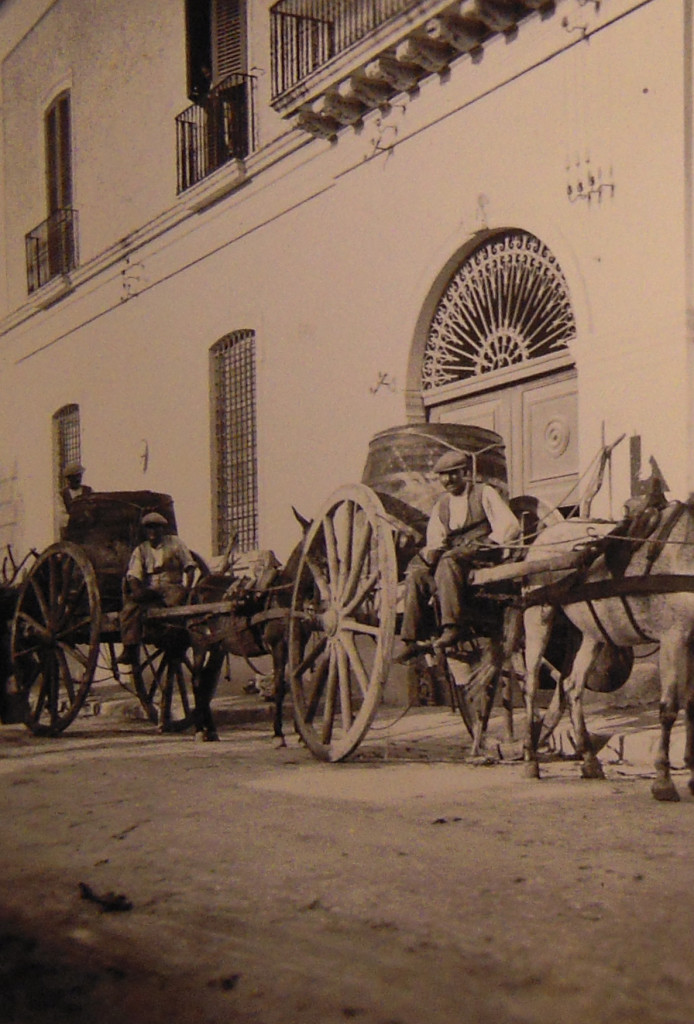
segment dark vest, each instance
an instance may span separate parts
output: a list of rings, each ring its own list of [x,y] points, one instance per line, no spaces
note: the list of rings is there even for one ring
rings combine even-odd
[[[450,542],[454,542],[461,537],[466,541],[482,540],[490,535],[491,528],[482,504],[482,485],[472,484],[468,493],[468,509],[464,526],[451,530],[450,525],[450,494],[444,494],[439,506],[439,516],[448,536]]]

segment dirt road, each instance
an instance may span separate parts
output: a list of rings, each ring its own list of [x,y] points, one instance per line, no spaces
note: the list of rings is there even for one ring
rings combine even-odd
[[[196,744],[188,737],[158,738],[143,724],[78,723],[58,740],[37,740],[17,726],[0,729],[3,904],[0,938],[0,1020],[22,1022],[257,1022],[261,1024],[493,1024],[690,1024],[694,1017],[694,854],[694,803],[677,772],[682,803],[661,805],[651,799],[646,764],[607,764],[607,782],[581,782],[575,762],[552,761],[539,784],[525,779],[518,763],[474,767],[463,763],[463,734],[436,731],[439,714],[415,740],[367,742],[354,762],[321,766],[296,744],[275,752],[266,728],[224,732],[219,744]],[[121,894],[132,909],[107,911],[80,892],[82,882],[98,897]]]

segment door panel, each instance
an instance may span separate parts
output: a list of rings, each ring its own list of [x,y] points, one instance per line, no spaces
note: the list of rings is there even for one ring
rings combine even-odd
[[[453,400],[447,404],[430,408],[431,421],[464,423],[494,430],[501,435],[505,443],[510,495],[529,494],[540,498],[551,506],[573,504],[577,499],[576,491],[571,490],[578,480],[578,418],[576,374],[574,370],[539,379],[519,383],[489,394]]]
[[[575,380],[546,383],[527,390],[522,394],[523,410],[523,447],[524,485],[525,491],[553,504],[566,504],[577,501],[576,492],[571,490],[577,479],[578,467],[578,418],[576,384]]]

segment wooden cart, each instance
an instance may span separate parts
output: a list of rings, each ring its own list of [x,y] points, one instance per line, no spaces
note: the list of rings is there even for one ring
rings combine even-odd
[[[429,511],[439,487],[431,471],[436,458],[453,440],[456,446],[475,447],[483,454],[477,459],[478,477],[505,488],[502,439],[488,431],[445,424],[398,428],[405,444],[405,455],[398,453],[393,430],[375,438],[387,454],[376,468],[368,462],[362,483],[340,487],[322,506],[305,538],[294,588],[289,627],[289,671],[296,723],[304,741],[317,758],[340,762],[352,754],[365,736],[382,701],[383,689],[391,669],[405,569],[423,541]],[[453,656],[436,655],[429,659],[431,669],[441,675],[478,751],[499,685],[523,669],[519,589],[512,570],[506,573],[504,587],[479,588],[462,646]],[[536,530],[541,503],[531,497],[521,497],[511,503],[529,533]],[[556,679],[556,672],[548,659],[546,671]],[[412,453],[413,437],[418,442],[417,452]],[[417,504],[407,501],[414,493]]]
[[[17,590],[10,630],[10,655],[17,691],[25,703],[24,720],[33,733],[54,735],[64,730],[84,706],[97,671],[133,689],[149,719],[163,730],[178,730],[190,725],[194,702],[190,637],[182,620],[159,615],[160,609],[149,610],[142,658],[127,681],[121,678],[114,645],[120,640],[119,612],[122,605],[122,582],[131,552],[139,541],[141,516],[152,510],[165,516],[172,531],[177,530],[173,502],[169,495],[148,491],[95,493],[74,501],[63,538],[36,556]],[[200,578],[209,572],[203,560],[194,554]]]

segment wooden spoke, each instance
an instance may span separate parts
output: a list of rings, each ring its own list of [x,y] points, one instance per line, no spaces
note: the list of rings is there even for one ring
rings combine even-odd
[[[378,582],[379,578],[379,571],[374,571],[367,579],[357,593],[343,608],[343,615],[347,616],[351,615],[355,608],[359,607],[366,599]]]
[[[371,625],[366,623],[362,623],[350,618],[346,618],[341,621],[341,628],[356,633],[361,633],[366,635],[370,635],[374,637],[378,637],[380,632],[380,626]]]
[[[71,704],[75,702],[75,690],[73,680],[69,669],[65,650],[59,647],[56,649],[56,667],[58,670],[56,674],[56,681],[62,680],[68,695],[68,699]],[[86,658],[84,658],[83,665],[86,665]]]
[[[337,542],[335,532],[334,522],[330,516],[325,516],[322,521],[325,540],[325,545],[327,554],[328,570],[331,593],[334,599],[338,597],[338,585],[339,575],[337,549]]]
[[[330,658],[330,651],[323,649],[322,655],[310,680],[310,688],[307,693],[308,699],[306,703],[306,718],[307,722],[312,723],[319,708],[321,700],[323,696],[328,673]]]
[[[366,697],[369,687],[369,678],[356,646],[352,637],[348,632],[342,631],[340,637],[342,646],[347,656],[356,680],[360,688],[363,697]]]
[[[83,581],[67,598],[62,606],[63,610],[60,622],[69,621],[69,617],[75,609],[83,608],[86,589]]]
[[[397,582],[395,553],[392,530],[378,495],[362,484],[343,487],[330,498],[306,534],[295,580],[289,624],[289,664],[295,716],[301,736],[316,757],[330,761],[344,760],[355,750],[369,727],[377,709],[390,662],[394,632]]]
[[[101,603],[95,572],[84,551],[74,544],[61,542],[50,547],[36,560],[20,588],[11,629],[11,654],[18,686],[27,699],[26,725],[36,733],[56,734],[66,728],[76,717],[85,700],[92,681],[98,657],[101,626]]]
[[[39,641],[32,650],[41,650],[40,641],[50,638],[50,630],[43,624],[38,622],[33,616],[22,610],[16,612],[16,619],[25,625],[27,635],[34,634],[39,638]],[[31,649],[28,645],[21,650],[24,655]]]
[[[327,642],[327,637],[322,636],[316,645],[305,657],[296,669],[297,674],[302,675],[311,669],[319,657],[325,649]]]
[[[56,634],[57,639],[61,640],[65,640],[70,636],[82,632],[90,627],[91,621],[90,616],[86,616],[80,620],[69,623],[66,628],[59,631]]]
[[[328,657],[327,685],[323,718],[323,725],[321,737],[323,743],[329,744],[332,738],[333,724],[335,713],[335,706],[338,674],[337,661],[335,655],[334,648],[331,648]]]
[[[61,607],[65,607],[66,606],[70,590],[70,586],[74,577],[73,568],[74,570],[74,564],[72,561],[68,561],[65,566],[65,570],[62,575],[61,589],[58,600]]]
[[[40,585],[38,580],[32,577],[30,580],[30,585],[34,594],[38,608],[41,613],[43,619],[43,623],[48,627],[50,620],[50,615],[49,606],[47,602],[43,587]]]
[[[359,538],[354,556],[344,588],[342,595],[343,603],[348,604],[351,600],[361,575],[365,561],[370,550],[372,538],[372,530],[371,523],[365,523]]]
[[[160,732],[177,732],[185,730],[193,724],[195,701],[195,681],[188,634],[184,628],[170,628],[166,625],[153,626],[142,647],[139,663],[133,666],[133,676],[138,697],[148,719],[159,727]]]
[[[338,675],[339,682],[340,702],[343,728],[348,732],[352,726],[354,718],[353,713],[350,680],[350,673],[347,655],[343,646],[339,645],[337,649]]]
[[[337,594],[338,599],[342,600],[348,571],[352,563],[354,532],[355,502],[349,500],[344,503],[344,514],[339,520],[340,530],[338,536],[338,548],[340,561],[339,566]]]

